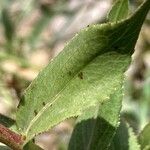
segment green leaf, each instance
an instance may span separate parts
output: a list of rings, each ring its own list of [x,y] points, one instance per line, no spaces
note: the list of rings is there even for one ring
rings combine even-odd
[[[10,147],[0,145],[0,150],[13,150],[9,148]]]
[[[122,121],[120,125],[114,138],[113,139],[112,143],[109,149],[110,150],[140,150],[140,147],[138,143],[137,138],[134,133],[132,129],[133,128],[130,128],[127,124]]]
[[[142,149],[146,150],[147,148],[147,150],[150,149],[150,122],[149,125],[148,123],[140,134],[139,137],[139,142],[141,146]]]
[[[0,114],[0,124],[4,125],[6,127],[11,127],[15,122],[16,121],[12,119],[7,117],[8,116],[3,116],[5,115]]]
[[[41,148],[35,144],[31,141],[29,142],[24,146],[23,150],[42,150],[42,148]]]
[[[17,113],[17,124],[19,131],[27,137],[26,142],[35,136],[35,135],[47,130],[48,130],[60,122],[70,117],[77,116],[81,114],[85,110],[92,106],[95,106],[98,102],[102,103],[109,100],[109,96],[118,88],[123,78],[123,73],[126,69],[129,64],[130,60],[131,53],[132,53],[140,31],[142,25],[150,6],[150,0],[147,0],[143,5],[133,16],[126,20],[121,22],[115,23],[111,23],[100,25],[93,25],[84,29],[77,34],[65,47],[63,51],[44,69],[32,83],[25,92],[20,104],[19,109]]]
[[[5,30],[5,37],[7,41],[8,39],[8,42],[11,42],[13,38],[15,29],[14,26],[13,21],[12,21],[8,10],[6,8],[2,10],[2,17],[1,15],[2,19],[3,26]]]
[[[8,53],[12,53],[13,51],[12,52],[13,48],[13,41],[15,37],[15,26],[12,19],[10,15],[10,13],[7,8],[3,8],[1,13],[1,17],[0,19],[1,19],[4,30],[5,38],[6,39],[5,48],[6,49]]]
[[[87,66],[85,70],[81,71],[83,72],[83,78],[82,75],[80,74],[76,75],[74,78],[65,89],[63,89],[62,93],[58,94],[59,96],[54,98],[52,101],[47,102],[47,96],[45,95],[44,102],[48,104],[43,107],[42,105],[43,101],[39,101],[38,107],[33,105],[35,105],[35,103],[30,104],[32,109],[24,110],[23,109],[24,113],[22,112],[19,113],[23,113],[21,117],[27,117],[26,112],[29,116],[28,111],[33,113],[33,119],[37,119],[32,121],[27,124],[28,120],[27,119],[23,127],[27,126],[25,125],[30,125],[25,130],[28,132],[24,135],[31,137],[33,133],[45,128],[44,130],[47,130],[54,125],[67,118],[67,117],[76,116],[81,114],[83,110],[91,106],[96,105],[97,101],[103,102],[108,100],[109,99],[109,95],[113,93],[116,89],[115,88],[119,86],[122,79],[123,73],[124,72],[126,67],[129,63],[129,59],[126,54],[120,55],[116,53],[107,53],[100,56],[98,58],[90,64],[92,65]],[[103,72],[107,73],[108,69],[113,74],[103,74]],[[55,83],[56,84],[54,87],[60,85]],[[47,94],[43,91],[40,92],[42,93]],[[106,63],[109,66],[105,67]],[[43,113],[39,116],[37,116],[41,113]],[[28,101],[25,101],[25,105],[26,103]]]
[[[140,150],[140,146],[138,142],[137,137],[134,133],[132,128],[128,127],[129,137],[128,141],[129,149],[130,150]]]
[[[119,122],[119,115],[121,107],[122,97],[122,95],[120,91],[121,87],[115,92],[115,93],[110,96],[110,100],[106,102],[102,105],[102,104],[92,107],[86,111],[85,112],[85,113],[78,118],[77,123],[73,132],[69,145],[69,150],[106,150],[110,144],[118,126]]]
[[[113,6],[111,10],[108,15],[108,19],[110,22],[114,22],[122,20],[127,18],[129,13],[129,7],[128,0],[117,0],[115,4]]]

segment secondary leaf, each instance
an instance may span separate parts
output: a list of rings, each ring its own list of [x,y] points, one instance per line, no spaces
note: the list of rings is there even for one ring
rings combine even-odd
[[[122,121],[120,125],[114,138],[113,139],[112,143],[109,149],[110,150],[140,150],[140,147],[138,143],[137,138],[134,133],[132,129],[132,128],[129,127],[126,123]]]
[[[44,150],[38,146],[31,141],[29,142],[24,146],[23,150]]]
[[[25,92],[22,101],[21,101],[19,110],[17,113],[17,125],[21,133],[27,137],[26,142],[35,136],[35,135],[51,128],[55,125],[67,118],[80,115],[84,110],[92,106],[95,106],[98,102],[102,103],[109,100],[109,96],[118,88],[123,77],[123,73],[128,65],[130,61],[131,51],[132,53],[136,42],[142,25],[150,6],[150,0],[147,0],[137,12],[133,16],[126,20],[121,22],[115,23],[111,23],[100,25],[93,25],[81,31],[67,44],[62,52],[42,71]]]
[[[0,150],[11,150],[9,147],[0,145]]]
[[[140,150],[140,146],[138,142],[137,137],[134,133],[132,128],[128,127],[129,137],[128,141],[129,149],[130,150]]]
[[[140,134],[139,137],[139,143],[141,144],[141,148],[145,150],[148,149],[146,150],[150,149],[150,123],[147,125],[146,126]]]
[[[3,9],[2,12],[2,20],[3,26],[5,30],[5,36],[7,41],[8,39],[8,42],[11,42],[13,38],[14,34],[14,30],[15,30],[13,22],[11,19],[10,15],[7,9]]]
[[[129,9],[128,0],[117,0],[115,4],[113,6],[111,10],[108,15],[108,20],[111,22],[119,21],[127,18],[129,13]]]
[[[110,100],[106,102],[102,105],[99,105],[92,107],[86,111],[85,110],[84,114],[79,117],[71,138],[69,145],[69,150],[106,150],[110,144],[118,126],[119,122],[119,115],[121,107],[122,97],[122,95],[120,91],[121,87],[115,92],[115,93],[110,96]]]
[[[5,116],[1,114],[0,115],[0,124],[4,125],[6,127],[10,127],[16,122],[14,120]]]

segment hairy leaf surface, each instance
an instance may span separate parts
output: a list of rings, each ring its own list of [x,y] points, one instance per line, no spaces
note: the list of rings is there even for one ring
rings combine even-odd
[[[117,128],[117,132],[114,138],[113,139],[112,143],[109,149],[110,150],[140,150],[140,146],[137,140],[137,138],[134,133],[132,129],[132,128],[129,127],[126,123],[122,121],[118,129]]]
[[[64,120],[70,117],[77,116],[81,114],[84,110],[92,106],[95,106],[98,102],[102,103],[109,100],[110,95],[114,93],[115,89],[118,88],[123,78],[123,73],[126,69],[129,64],[130,60],[131,53],[132,53],[140,31],[142,25],[150,6],[150,0],[147,0],[137,12],[131,17],[126,20],[116,23],[111,23],[100,25],[92,25],[82,30],[66,45],[64,49],[46,68],[41,71],[36,79],[32,83],[25,92],[19,107],[19,111],[17,113],[17,124],[19,131],[27,137],[26,142],[32,138],[37,134],[47,130],[51,128],[55,125]]]

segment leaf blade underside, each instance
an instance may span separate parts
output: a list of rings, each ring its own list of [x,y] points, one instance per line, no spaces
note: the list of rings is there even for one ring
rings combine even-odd
[[[27,136],[26,141],[27,142],[36,135],[51,128],[55,125],[64,120],[70,117],[76,116],[80,115],[83,111],[89,107],[96,105],[98,101],[101,103],[108,100],[110,96],[120,84],[123,78],[123,73],[127,67],[130,61],[131,52],[132,53],[140,31],[142,24],[149,9],[150,5],[150,0],[147,0],[145,4],[134,15],[128,19],[124,21],[116,23],[110,23],[102,25],[93,25],[81,31],[67,44],[62,52],[44,69],[32,83],[25,92],[22,101],[21,101],[19,110],[17,113],[17,125],[21,133]]]

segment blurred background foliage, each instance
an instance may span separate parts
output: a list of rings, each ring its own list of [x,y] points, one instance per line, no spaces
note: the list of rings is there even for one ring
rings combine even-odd
[[[0,0],[0,113],[12,118],[15,119],[15,112],[23,91],[37,75],[40,70],[54,57],[62,50],[66,42],[71,38],[82,28],[94,23],[102,23],[107,21],[106,16],[112,5],[115,0],[23,0]],[[150,120],[150,27],[150,15],[148,15],[139,38],[136,48],[136,50],[132,58],[133,60],[131,65],[126,73],[125,86],[125,93],[124,97],[121,117],[129,123],[133,128],[137,135]],[[61,123],[49,132],[40,135],[35,139],[36,143],[45,149],[48,150],[66,149],[73,127],[75,119],[73,118]],[[142,0],[130,0],[130,6],[131,14],[142,2]]]

